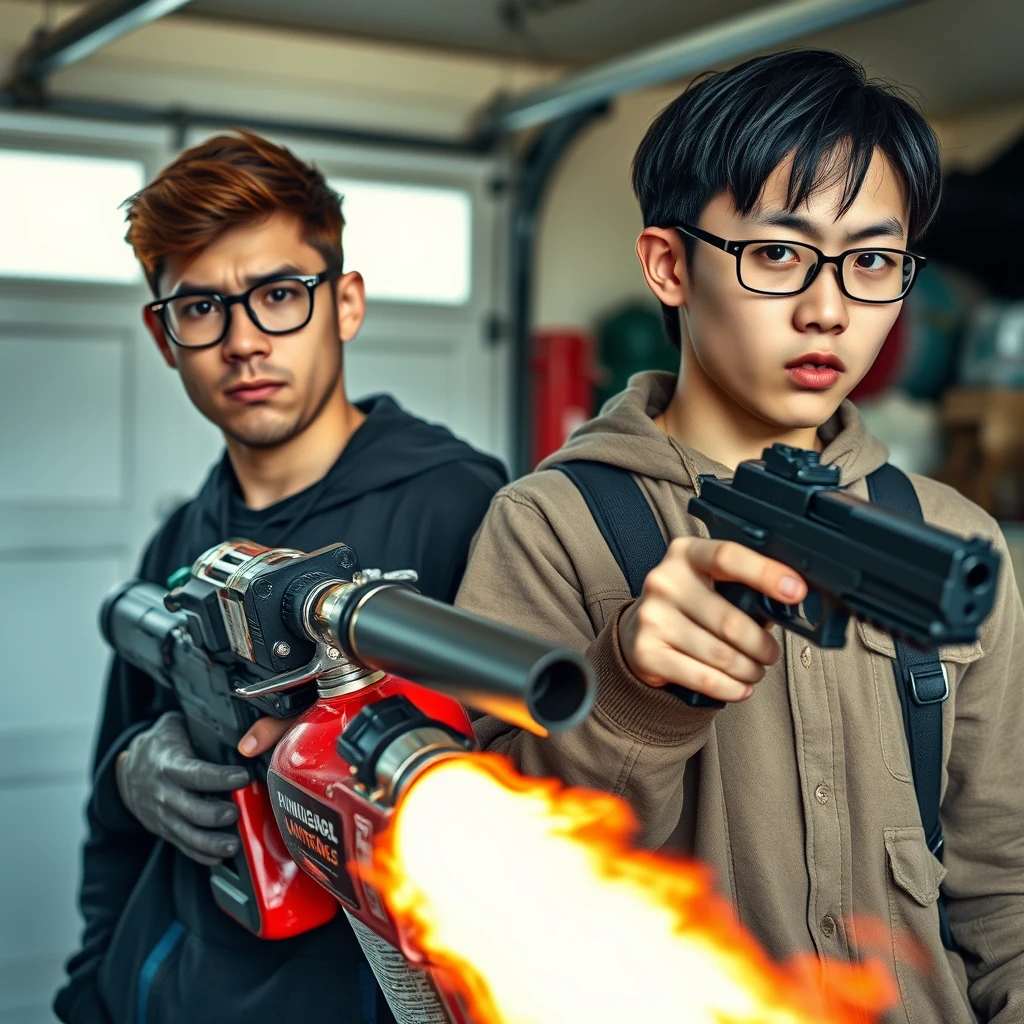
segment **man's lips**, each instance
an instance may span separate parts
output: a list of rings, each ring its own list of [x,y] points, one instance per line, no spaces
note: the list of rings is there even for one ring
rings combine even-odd
[[[786,369],[790,369],[807,366],[816,367],[831,367],[841,372],[845,370],[845,366],[838,356],[833,353],[815,352],[808,352],[786,363]]]
[[[282,382],[267,380],[255,380],[240,383],[226,389],[225,393],[234,400],[244,403],[253,403],[267,400],[277,393],[284,385]]]
[[[787,363],[785,369],[790,380],[803,390],[825,390],[834,385],[845,368],[841,360],[832,353],[811,352],[803,355]]]

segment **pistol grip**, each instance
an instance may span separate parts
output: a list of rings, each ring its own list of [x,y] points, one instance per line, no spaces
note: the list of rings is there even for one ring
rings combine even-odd
[[[725,708],[725,703],[677,684],[666,684],[663,688],[676,696],[689,706],[697,708]]]
[[[744,584],[720,581],[715,584],[716,590],[742,611],[749,615],[762,626],[769,620],[762,607],[762,595]],[[676,684],[667,684],[664,688],[693,708],[723,708],[725,703]]]

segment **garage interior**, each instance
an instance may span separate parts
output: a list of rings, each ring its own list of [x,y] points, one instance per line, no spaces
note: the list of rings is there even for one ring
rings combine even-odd
[[[452,0],[357,3],[352,0],[95,0],[86,4],[0,0],[0,481],[0,587],[10,642],[0,682],[8,710],[0,729],[0,816],[25,837],[0,849],[0,872],[8,881],[0,896],[0,1024],[51,1024],[49,1002],[80,927],[74,905],[87,765],[107,655],[95,626],[95,610],[108,587],[132,574],[140,547],[171,508],[194,490],[221,449],[218,432],[197,418],[143,333],[137,310],[148,294],[125,244],[118,203],[182,149],[224,128],[251,127],[317,162],[346,196],[346,258],[366,275],[371,310],[350,364],[353,395],[388,389],[412,412],[444,423],[521,474],[528,471],[636,371],[672,361],[632,248],[641,223],[628,183],[629,159],[651,119],[695,74],[795,44],[841,50],[910,92],[922,106],[943,145],[945,194],[938,218],[920,247],[930,261],[873,370],[853,395],[900,467],[939,478],[967,494],[1001,522],[1021,579],[1024,568],[1024,275],[1018,229],[1024,226],[1024,5],[1007,0],[699,0]],[[421,226],[405,233],[409,270],[390,278],[373,236],[411,219]],[[59,627],[43,612],[58,580],[66,599]]]

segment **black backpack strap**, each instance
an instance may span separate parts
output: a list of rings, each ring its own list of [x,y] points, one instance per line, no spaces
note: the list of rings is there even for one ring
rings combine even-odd
[[[942,747],[942,706],[948,695],[948,685],[937,651],[923,652],[894,639],[896,657],[894,668],[897,692],[901,703],[916,795],[928,847],[936,858],[942,860],[943,838],[940,814]],[[917,521],[923,521],[923,515],[917,495],[909,478],[894,465],[887,463],[867,476],[868,491],[871,502]],[[944,947],[955,949],[944,904],[940,896],[939,905],[940,925]]]
[[[552,467],[567,475],[580,492],[627,582],[632,598],[639,598],[645,580],[650,571],[661,562],[668,549],[656,518],[641,489],[630,472],[621,468],[587,460],[573,460]],[[662,688],[695,708],[720,708],[724,706],[721,702],[679,685],[670,683]]]
[[[553,467],[568,476],[579,490],[626,580],[632,597],[639,597],[647,574],[665,557],[667,545],[654,514],[643,493],[629,472],[621,468],[589,460],[577,460],[558,464]]]

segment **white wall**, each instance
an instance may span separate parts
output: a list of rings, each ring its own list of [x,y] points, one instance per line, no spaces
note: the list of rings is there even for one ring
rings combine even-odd
[[[635,150],[653,117],[678,93],[674,88],[633,93],[617,101],[609,113],[586,129],[566,153],[551,180],[541,216],[537,244],[534,317],[538,326],[591,325],[602,313],[630,297],[650,298],[633,248],[642,223],[629,183],[629,167]]]
[[[977,109],[949,113],[935,119],[933,123],[942,144],[945,166],[950,169],[974,170],[984,165],[1024,132],[1024,97],[1004,101]]]

